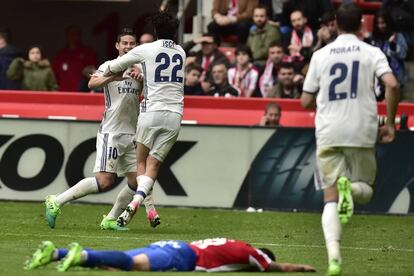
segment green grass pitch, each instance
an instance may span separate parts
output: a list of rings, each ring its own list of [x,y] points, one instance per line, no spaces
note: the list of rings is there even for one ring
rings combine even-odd
[[[123,250],[143,246],[153,241],[175,239],[189,241],[206,238],[225,237],[244,240],[258,247],[267,247],[273,250],[279,262],[289,262],[306,263],[315,266],[318,272],[310,275],[324,275],[326,271],[326,254],[320,222],[320,214],[312,213],[267,212],[259,213],[248,213],[243,211],[179,208],[159,208],[162,224],[155,229],[149,227],[142,209],[131,224],[129,232],[116,232],[99,230],[99,225],[102,215],[109,211],[110,205],[100,205],[69,204],[63,208],[55,229],[49,229],[45,221],[43,203],[33,203],[0,202],[0,275],[57,275],[54,263],[45,268],[31,271],[23,271],[23,262],[31,255],[42,240],[52,240],[58,247],[62,247],[73,241],[78,241],[82,246],[96,249]],[[351,221],[343,230],[342,254],[344,259],[343,275],[414,275],[414,216],[355,215]],[[71,270],[63,275],[131,275],[131,272],[113,272],[80,268]],[[254,273],[223,273],[223,275],[251,275]],[[178,273],[170,272],[174,275],[192,275],[195,273]],[[140,273],[140,275],[155,275],[160,273]]]

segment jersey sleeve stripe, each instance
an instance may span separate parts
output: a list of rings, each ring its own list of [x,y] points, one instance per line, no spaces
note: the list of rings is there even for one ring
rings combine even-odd
[[[143,62],[142,65],[143,74],[144,78],[144,88],[143,90],[144,94],[144,98],[141,104],[141,112],[146,112],[146,102],[148,94],[147,76],[147,71],[145,62]]]

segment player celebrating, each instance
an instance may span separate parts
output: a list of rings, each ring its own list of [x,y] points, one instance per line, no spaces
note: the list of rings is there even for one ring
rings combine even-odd
[[[317,271],[311,266],[307,265],[283,263],[276,263],[274,254],[266,248],[256,248],[242,241],[221,238],[196,241],[188,244],[182,241],[161,241],[153,243],[143,248],[139,248],[126,251],[97,251],[88,249],[84,250],[78,243],[70,243],[69,250],[63,248],[57,249],[51,241],[44,241],[35,252],[30,260],[26,262],[25,269],[33,269],[44,266],[51,262],[60,260],[57,271],[66,271],[71,267],[77,266],[92,267],[98,267],[111,270],[140,271],[196,271],[217,272],[240,271],[266,271],[289,272],[313,272]]]
[[[376,172],[375,145],[378,136],[380,143],[388,143],[394,140],[395,134],[394,123],[399,97],[399,91],[398,84],[388,64],[387,59],[380,49],[371,46],[359,40],[355,34],[361,29],[361,10],[353,4],[344,4],[338,9],[336,18],[340,34],[336,40],[313,54],[303,88],[301,102],[304,107],[311,108],[317,107],[316,116],[317,166],[315,174],[315,183],[318,189],[323,189],[325,205],[322,216],[322,224],[329,260],[328,275],[340,275],[342,269],[341,265],[340,244],[342,228],[340,224],[348,222],[353,213],[353,200],[359,203],[366,203],[371,199]],[[373,88],[373,82],[375,77],[381,78],[386,87],[387,121],[385,125],[378,130],[377,113],[377,105]]]
[[[153,17],[153,23],[158,40],[138,46],[123,56],[108,63],[104,76],[111,76],[118,74],[134,64],[138,63],[142,64],[144,77],[144,98],[141,103],[141,114],[138,121],[136,140],[137,144],[136,152],[137,158],[137,178],[138,188],[133,200],[118,219],[118,225],[123,226],[130,222],[137,209],[151,190],[157,177],[160,166],[177,139],[180,129],[183,107],[184,74],[185,54],[184,50],[174,42],[178,26],[178,20],[167,13],[161,12]]]
[[[133,141],[139,113],[139,102],[138,97],[141,90],[139,82],[130,76],[132,68],[128,69],[123,75],[119,74],[104,78],[103,73],[110,63],[106,62],[101,65],[96,73],[92,75],[89,84],[89,88],[103,88],[105,97],[105,111],[97,137],[96,149],[97,153],[94,170],[96,177],[89,177],[82,180],[66,191],[56,196],[52,195],[47,196],[45,201],[47,222],[51,229],[55,227],[56,219],[61,211],[61,207],[68,202],[85,196],[89,194],[105,191],[114,186],[117,175],[126,175],[129,184],[121,190],[111,211],[101,222],[101,229],[120,230],[128,230],[118,226],[116,220],[132,199],[137,186],[136,179],[136,166],[135,147]],[[136,45],[136,37],[132,30],[125,28],[119,35],[115,45],[120,57],[132,50]],[[147,197],[147,215],[151,225],[155,227],[159,222],[159,217],[154,207],[151,197]]]

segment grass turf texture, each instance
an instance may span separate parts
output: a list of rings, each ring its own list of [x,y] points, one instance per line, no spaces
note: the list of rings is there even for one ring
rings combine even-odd
[[[23,271],[23,263],[35,250],[42,240],[52,240],[57,247],[64,247],[72,241],[78,241],[82,246],[95,249],[124,250],[144,246],[151,242],[161,240],[179,239],[189,241],[207,238],[226,237],[247,241],[258,247],[267,247],[274,251],[278,261],[310,264],[316,267],[317,273],[305,275],[324,275],[327,267],[326,254],[320,222],[320,214],[310,213],[286,213],[278,212],[248,213],[241,211],[173,208],[159,208],[162,224],[155,229],[149,227],[142,208],[129,226],[131,231],[125,232],[102,231],[98,228],[103,215],[111,208],[107,205],[92,205],[70,204],[63,207],[55,229],[49,229],[44,218],[44,208],[42,203],[28,203],[0,202],[0,275],[56,275],[55,263],[49,264],[46,268],[29,271]],[[355,215],[343,230],[342,254],[344,259],[343,275],[414,275],[414,217],[400,216]],[[64,275],[133,275],[129,272],[113,272],[80,268],[71,270]],[[221,275],[263,275],[255,273],[221,273]],[[194,275],[194,273],[184,273],[170,272],[174,275]],[[140,275],[156,275],[156,273],[140,273]],[[299,275],[286,273],[285,275]]]

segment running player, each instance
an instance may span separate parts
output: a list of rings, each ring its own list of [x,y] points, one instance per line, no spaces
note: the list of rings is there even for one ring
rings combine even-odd
[[[161,241],[153,243],[143,248],[139,248],[126,251],[97,251],[89,249],[84,250],[78,243],[69,244],[69,249],[62,248],[57,249],[52,242],[45,240],[25,264],[25,269],[29,270],[44,266],[55,261],[60,261],[57,267],[58,271],[66,271],[71,267],[77,266],[92,267],[99,267],[103,269],[133,271],[194,271],[217,272],[239,271],[312,272],[316,271],[312,266],[299,264],[281,263],[276,263],[275,256],[268,248],[256,248],[242,241],[232,240],[224,238],[215,238],[186,243],[182,241]]]
[[[388,143],[394,140],[395,134],[394,123],[399,97],[399,91],[398,84],[390,68],[386,57],[380,49],[369,45],[359,40],[356,35],[361,27],[362,11],[353,4],[344,4],[338,9],[336,17],[339,32],[339,36],[335,41],[314,53],[311,60],[309,69],[304,83],[301,101],[303,106],[307,108],[313,108],[317,106],[316,117],[317,166],[315,174],[315,182],[317,189],[323,189],[325,203],[322,215],[322,225],[329,259],[328,275],[340,275],[342,271],[340,249],[340,245],[342,228],[341,223],[347,223],[353,214],[353,200],[362,204],[369,202],[373,194],[373,186],[376,174],[375,144],[378,137],[380,143]],[[386,87],[387,121],[385,125],[378,130],[377,113],[377,105],[373,88],[375,77],[381,78]]]
[[[176,141],[179,134],[183,110],[183,102],[185,51],[174,42],[179,23],[177,19],[165,12],[160,12],[153,17],[153,23],[157,37],[156,41],[138,46],[120,58],[109,62],[104,74],[106,76],[112,76],[124,71],[130,66],[137,63],[142,64],[144,79],[144,98],[141,103],[141,114],[138,121],[137,134],[135,138],[137,145],[136,151],[137,159],[137,178],[138,188],[133,200],[118,219],[118,225],[123,226],[130,222],[137,209],[151,190],[157,177],[161,164]]]
[[[97,152],[94,170],[96,177],[89,177],[82,180],[66,191],[56,196],[52,195],[47,196],[45,202],[47,223],[51,228],[55,227],[56,219],[61,211],[61,207],[66,203],[93,193],[103,192],[114,186],[117,176],[127,175],[128,183],[120,192],[112,209],[104,218],[101,223],[101,229],[118,230],[128,230],[118,226],[116,220],[132,199],[137,186],[136,179],[136,166],[135,147],[133,141],[139,113],[139,102],[138,98],[141,91],[142,84],[131,76],[133,68],[129,68],[124,74],[119,74],[104,78],[103,73],[110,63],[106,62],[101,65],[96,73],[92,75],[89,84],[89,88],[103,88],[105,97],[105,111],[97,137],[96,148]],[[132,30],[126,28],[119,34],[115,45],[120,57],[132,50],[136,45],[136,37]],[[151,197],[147,197],[148,216],[151,226],[155,227],[159,222],[159,217],[154,207]]]

